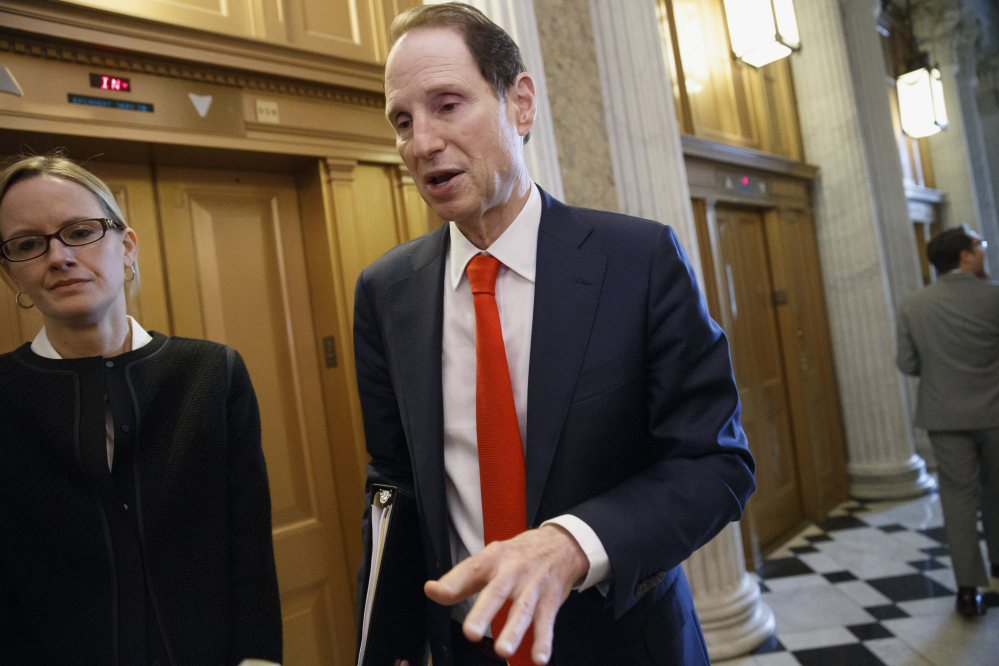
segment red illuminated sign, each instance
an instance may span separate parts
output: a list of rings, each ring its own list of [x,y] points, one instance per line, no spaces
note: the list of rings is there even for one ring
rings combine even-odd
[[[130,92],[131,88],[129,79],[94,73],[90,73],[90,83],[91,87],[98,88],[106,91],[123,92]]]

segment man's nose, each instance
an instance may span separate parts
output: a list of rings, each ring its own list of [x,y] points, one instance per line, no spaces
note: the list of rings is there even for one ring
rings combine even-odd
[[[413,128],[413,140],[415,156],[420,159],[428,159],[444,148],[445,142],[442,137],[438,125],[434,120],[427,118],[415,118]]]

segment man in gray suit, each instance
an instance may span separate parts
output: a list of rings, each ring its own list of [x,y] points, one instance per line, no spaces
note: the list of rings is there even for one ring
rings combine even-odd
[[[953,566],[958,586],[957,611],[969,617],[986,613],[978,588],[989,583],[979,544],[976,515],[980,505],[993,576],[999,577],[999,475],[999,286],[984,272],[984,250],[987,242],[964,225],[941,233],[927,245],[927,256],[938,272],[937,282],[903,300],[897,322],[898,345],[897,364],[901,372],[921,377],[915,425],[928,431],[939,469],[940,496]]]

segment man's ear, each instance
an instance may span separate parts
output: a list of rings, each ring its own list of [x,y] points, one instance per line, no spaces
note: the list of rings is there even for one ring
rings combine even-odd
[[[510,87],[507,96],[507,101],[514,107],[515,119],[519,136],[525,136],[533,126],[537,111],[537,102],[535,84],[532,76],[526,72],[521,72]]]
[[[959,257],[959,267],[970,265],[974,261],[975,257],[973,250],[961,250]]]

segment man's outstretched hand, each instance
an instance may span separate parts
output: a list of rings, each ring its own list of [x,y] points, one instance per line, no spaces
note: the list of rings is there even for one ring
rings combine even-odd
[[[454,605],[479,592],[479,597],[463,623],[464,634],[472,643],[481,640],[495,615],[509,598],[512,603],[506,623],[499,636],[494,636],[496,653],[506,659],[515,653],[529,627],[534,626],[533,662],[540,666],[548,663],[552,649],[554,624],[557,613],[571,591],[574,584],[585,576],[589,569],[589,562],[583,550],[569,532],[557,525],[547,525],[540,528],[529,530],[510,540],[494,542],[477,554],[461,562],[437,581],[427,581],[424,591],[430,599],[443,605]],[[407,662],[396,662],[396,666],[408,666]]]

